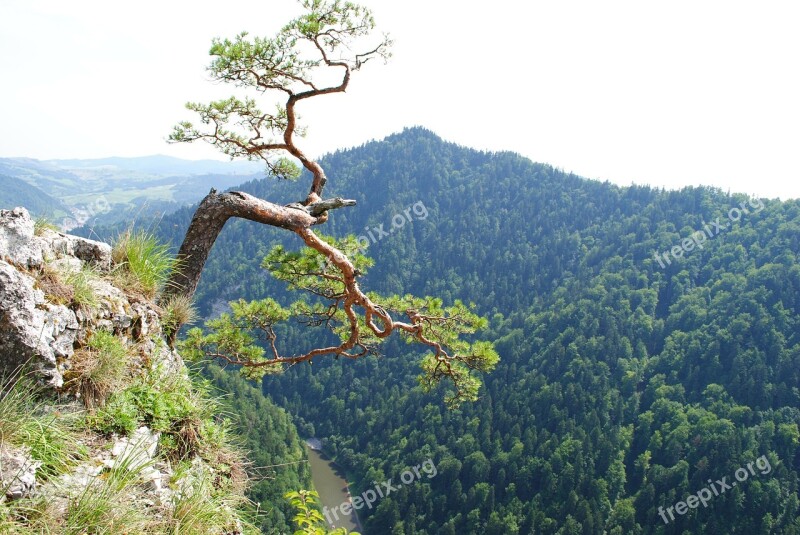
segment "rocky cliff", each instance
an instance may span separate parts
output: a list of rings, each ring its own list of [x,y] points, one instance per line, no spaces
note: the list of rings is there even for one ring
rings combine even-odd
[[[107,244],[64,234],[33,221],[25,209],[0,210],[0,452],[0,533],[239,533],[249,530],[237,513],[246,481],[241,453],[234,448],[226,425],[218,419],[217,406],[202,384],[192,380],[178,353],[168,346],[161,326],[175,311],[159,307],[129,267],[131,251],[115,250]],[[146,266],[149,258],[137,258]]]

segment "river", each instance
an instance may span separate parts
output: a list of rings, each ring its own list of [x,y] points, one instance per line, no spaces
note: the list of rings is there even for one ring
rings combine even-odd
[[[325,516],[331,528],[345,527],[349,531],[361,531],[360,524],[354,509],[347,517],[340,512],[341,504],[350,504],[350,496],[347,482],[338,466],[327,458],[322,452],[317,449],[320,445],[317,439],[308,439],[306,444],[313,484],[320,497],[321,505],[327,507],[323,511],[329,513]]]

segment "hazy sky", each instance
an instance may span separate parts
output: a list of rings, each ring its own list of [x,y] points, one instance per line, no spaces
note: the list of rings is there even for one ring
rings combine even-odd
[[[767,197],[800,198],[800,4],[793,1],[540,1],[371,0],[378,24],[395,39],[394,56],[388,64],[372,63],[354,76],[347,94],[322,97],[297,108],[310,128],[302,146],[313,155],[360,144],[415,125],[425,126],[450,141],[481,149],[515,151],[580,175],[626,185],[636,183],[674,187],[700,183]],[[243,30],[267,36],[300,11],[293,0],[184,1],[0,0],[0,98],[4,104],[0,132],[0,157],[23,156],[43,159],[76,157],[133,156],[159,153],[191,158],[218,157],[211,147],[168,146],[164,141],[176,121],[194,118],[183,107],[184,102],[226,96],[227,89],[209,83],[205,71],[211,37],[230,37]]]

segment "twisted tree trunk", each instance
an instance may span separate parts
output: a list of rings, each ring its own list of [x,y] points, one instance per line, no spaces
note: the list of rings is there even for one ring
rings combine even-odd
[[[178,295],[192,297],[195,292],[210,251],[228,219],[232,217],[237,217],[297,232],[297,231],[327,221],[327,210],[355,205],[357,201],[338,198],[318,201],[315,195],[310,195],[305,204],[295,203],[285,206],[272,203],[245,193],[236,191],[219,194],[213,188],[200,204],[195,212],[178,253],[179,265],[171,274],[162,296],[162,302]]]

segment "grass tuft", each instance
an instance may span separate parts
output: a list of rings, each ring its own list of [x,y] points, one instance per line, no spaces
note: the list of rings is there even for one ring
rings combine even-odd
[[[213,474],[204,471],[200,473],[194,471],[186,476],[192,482],[178,490],[173,496],[171,507],[171,514],[165,522],[163,533],[176,534],[188,533],[199,534],[240,533],[260,533],[255,526],[243,521],[237,509],[241,509],[248,501],[243,496],[225,492],[221,493],[215,490],[212,478]]]
[[[163,288],[167,281],[172,270],[178,266],[175,258],[170,252],[168,246],[159,242],[155,236],[146,232],[129,230],[119,236],[112,248],[112,260],[117,266],[115,273],[116,283],[129,291],[140,293],[148,298],[154,298]]]
[[[50,230],[58,232],[60,229],[55,224],[50,221],[45,217],[37,217],[34,222],[34,234],[37,236],[41,236],[45,230]]]
[[[66,386],[79,394],[85,406],[91,410],[104,405],[109,395],[121,387],[125,378],[128,362],[128,353],[122,341],[109,332],[103,331],[97,331],[90,338],[86,346],[76,351],[71,360],[71,367],[66,378]]]
[[[30,378],[23,375],[0,381],[0,445],[8,444],[14,446],[27,448],[31,457],[42,463],[36,474],[45,479],[66,473],[79,459],[85,457],[85,448],[79,444],[75,430],[78,418],[73,414],[48,405],[40,401],[40,390]]]
[[[72,304],[74,308],[82,308],[86,310],[95,308],[99,306],[99,299],[91,282],[100,278],[95,269],[85,264],[79,271],[73,272],[66,275],[65,280],[66,284],[72,289]]]
[[[152,523],[141,506],[131,499],[130,491],[140,481],[142,471],[153,463],[141,463],[139,450],[133,448],[126,454],[117,460],[113,467],[101,477],[96,478],[79,493],[70,499],[67,508],[63,534],[68,535],[82,535],[90,533],[147,533],[148,525]]]
[[[164,313],[162,317],[162,324],[165,335],[168,338],[177,333],[183,325],[188,325],[194,323],[198,316],[197,311],[194,307],[192,297],[184,295],[173,295],[163,303]]]

